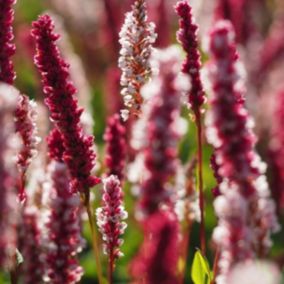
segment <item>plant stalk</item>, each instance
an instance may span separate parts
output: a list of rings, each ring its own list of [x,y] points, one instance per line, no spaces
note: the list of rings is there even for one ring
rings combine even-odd
[[[85,204],[85,205],[88,217],[88,219],[91,231],[92,239],[92,245],[96,263],[97,267],[97,272],[98,276],[99,284],[103,284],[103,277],[101,264],[100,260],[99,251],[98,240],[92,212],[90,202],[88,197]]]
[[[18,271],[14,270],[10,272],[10,276],[11,284],[17,284],[18,282],[18,277],[17,272]]]
[[[111,250],[109,256],[109,261],[108,276],[108,282],[109,284],[113,284],[113,277],[114,267],[114,263],[113,250]]]
[[[217,275],[218,269],[218,262],[220,255],[220,250],[218,246],[215,253],[215,255],[213,267],[213,279],[211,283],[211,284],[215,284],[215,280]]]
[[[198,180],[199,200],[199,205],[201,217],[200,230],[200,241],[201,251],[204,256],[206,255],[206,245],[205,230],[204,209],[204,202],[203,181],[203,166],[202,168],[203,162],[203,158],[202,137],[202,132],[201,115],[200,110],[197,110],[195,115],[196,117],[197,136],[198,152]]]

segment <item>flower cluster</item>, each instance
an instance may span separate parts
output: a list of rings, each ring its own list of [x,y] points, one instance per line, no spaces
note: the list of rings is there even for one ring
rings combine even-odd
[[[126,155],[126,143],[125,139],[126,131],[124,125],[120,121],[120,116],[116,114],[109,118],[104,136],[104,139],[106,143],[106,152],[105,163],[107,167],[107,175],[113,175],[117,176],[120,181],[122,181],[124,175],[124,171]]]
[[[9,278],[11,283],[31,283],[74,284],[93,280],[98,284],[113,283],[177,284],[190,282],[190,260],[209,256],[208,268],[211,272],[207,280],[215,284],[255,283],[278,284],[281,280],[276,266],[284,267],[284,254],[281,250],[281,235],[271,236],[280,229],[277,218],[284,214],[284,89],[283,78],[284,32],[284,0],[100,0],[49,0],[49,14],[40,15],[31,25],[25,18],[30,18],[30,13],[16,20],[14,40],[14,5],[18,0],[0,0],[0,283]],[[211,186],[212,176],[217,180],[210,197],[204,194],[204,188]],[[272,266],[265,262],[269,257],[272,241],[276,241],[273,250]],[[83,275],[94,258],[93,275]],[[191,278],[196,283],[200,271],[194,269],[194,261]],[[266,177],[266,165],[260,157],[268,161],[268,173],[273,199]],[[100,183],[99,190],[94,201],[93,187]],[[15,52],[14,42],[18,45],[14,69],[12,60]],[[252,110],[257,126],[253,132],[254,122],[248,110]],[[97,149],[93,135],[94,131],[99,136]],[[241,66],[237,47],[246,64]],[[81,237],[87,228],[88,243]],[[209,226],[212,218],[216,218],[216,227]],[[23,88],[22,93],[13,87],[14,83]],[[201,48],[201,41],[208,45],[208,50]],[[30,1],[22,0],[20,10]],[[197,242],[200,250],[193,256]],[[203,38],[207,29],[211,30],[208,37]],[[215,216],[206,216],[212,208]],[[31,68],[31,58],[37,70]],[[16,69],[20,74],[15,82]],[[207,106],[207,92],[210,99]]]
[[[16,0],[0,0],[0,58],[0,82],[4,82],[9,84],[13,84],[16,76],[14,70],[13,64],[11,60],[11,56],[15,54],[15,46],[12,42],[14,36],[13,32],[12,25],[14,18],[14,12],[12,7],[16,2]]]
[[[182,69],[182,73],[188,74],[191,80],[191,89],[189,93],[188,101],[195,115],[200,115],[200,108],[205,101],[205,95],[202,84],[200,76],[201,61],[200,60],[200,54],[198,50],[198,45],[197,34],[198,27],[195,23],[192,15],[191,8],[187,0],[179,1],[175,7],[177,13],[181,19],[179,23],[180,29],[177,33],[177,37],[182,46],[186,53],[186,58],[183,64]]]
[[[275,113],[273,121],[272,133],[271,134],[272,138],[269,146],[270,148],[270,158],[273,170],[271,174],[272,174],[273,178],[273,193],[274,197],[277,202],[278,208],[282,210],[284,209],[284,192],[283,188],[284,176],[284,162],[283,158],[284,152],[284,147],[283,149],[284,141],[283,125],[284,117],[284,90],[281,90],[277,95],[277,106],[275,110]]]
[[[29,165],[30,165],[32,159],[37,153],[37,148],[36,150],[37,145],[40,141],[40,138],[38,136],[36,122],[37,115],[35,102],[30,100],[27,96],[23,95],[18,96],[18,101],[17,108],[15,114],[15,122],[16,130],[21,137],[23,144],[22,148],[19,154],[18,153],[18,158],[17,162],[21,176],[21,185],[19,197],[22,202],[25,198],[24,188],[25,184],[25,175]]]
[[[59,162],[63,162],[63,157],[65,149],[63,145],[63,139],[62,135],[58,129],[56,128],[55,128],[51,130],[47,138],[47,142],[49,151],[48,153],[50,158],[55,160]]]
[[[16,130],[20,135],[23,141],[23,148],[18,157],[18,164],[21,170],[21,171],[25,172],[30,164],[31,159],[37,154],[36,147],[40,140],[41,139],[37,136],[36,117],[37,119],[36,104],[33,100],[32,102],[26,95],[21,95],[18,97],[18,101],[17,108],[15,114],[15,118]]]
[[[142,281],[146,284],[160,283],[169,284],[175,284],[179,283],[176,273],[178,254],[178,243],[179,233],[178,222],[176,216],[173,212],[160,210],[150,216],[143,224],[144,230],[144,241],[138,257],[132,262],[131,272],[137,281]]]
[[[135,115],[139,115],[143,99],[140,92],[142,87],[147,81],[152,74],[152,70],[149,59],[152,52],[152,45],[155,41],[156,35],[154,32],[155,24],[147,22],[146,1],[144,0],[136,0],[132,7],[132,11],[126,14],[125,22],[119,35],[120,39],[119,41],[122,47],[120,51],[119,66],[122,70],[121,83],[122,89],[121,93],[124,99],[124,103],[127,109],[121,111],[122,117],[126,120],[129,114],[129,109]]]
[[[20,249],[22,256],[23,254],[24,261],[21,268],[23,275],[23,284],[36,283],[42,283],[42,280],[45,266],[44,263],[44,256],[42,248],[42,233],[41,229],[39,225],[40,215],[39,209],[32,205],[24,206],[19,236],[20,240]]]
[[[231,21],[233,25],[236,32],[236,41],[242,43],[246,43],[253,31],[253,24],[251,14],[251,10],[254,4],[253,1],[245,0],[218,0],[215,11],[215,19],[220,20],[225,19]]]
[[[219,273],[217,284],[226,283],[227,274],[232,265],[237,262],[253,258],[257,255],[264,256],[271,244],[270,234],[278,229],[278,225],[275,214],[275,206],[269,195],[269,190],[264,173],[266,168],[255,151],[256,138],[252,131],[252,120],[245,109],[243,96],[244,88],[237,69],[238,55],[236,50],[234,33],[231,23],[227,21],[220,21],[215,25],[210,34],[209,46],[212,59],[209,65],[209,71],[212,83],[211,109],[207,116],[207,139],[215,148],[217,175],[223,179],[219,186],[220,194],[215,200],[214,205],[216,213],[219,218],[219,223],[213,234],[213,238],[220,250]]]
[[[166,186],[170,179],[174,177],[176,173],[177,163],[177,145],[180,135],[178,126],[181,102],[182,88],[181,81],[176,77],[180,66],[180,55],[179,50],[174,46],[156,53],[156,63],[161,73],[156,77],[152,81],[145,91],[152,89],[152,98],[149,102],[149,113],[147,116],[145,140],[145,144],[141,149],[143,156],[145,172],[145,177],[141,185],[141,197],[139,203],[140,208],[143,214],[148,214],[158,209],[161,204],[169,201],[171,195],[166,188]]]
[[[42,76],[42,80],[46,97],[45,102],[49,108],[51,118],[62,135],[65,148],[63,158],[71,174],[72,180],[72,187],[76,190],[86,195],[86,200],[88,202],[89,188],[99,183],[99,178],[92,176],[91,172],[95,164],[96,155],[92,148],[93,146],[93,136],[85,135],[80,120],[83,109],[79,108],[77,100],[75,97],[76,90],[69,78],[68,65],[60,56],[59,50],[55,43],[60,36],[54,33],[54,25],[51,19],[47,14],[39,17],[38,21],[33,23],[33,27],[32,34],[36,41],[37,53],[35,57],[35,62]]]
[[[16,166],[13,162],[13,156],[15,158],[17,149],[16,149],[15,145],[19,145],[15,135],[15,129],[13,119],[17,104],[17,97],[19,96],[19,92],[11,86],[1,83],[0,84],[0,124],[2,127],[0,138],[0,268],[11,269],[14,264],[17,245],[17,235],[16,231],[18,206],[17,204],[16,191],[16,183],[17,173]]]
[[[47,232],[47,246],[45,256],[46,268],[46,272],[44,276],[44,281],[59,284],[63,283],[70,284],[74,284],[79,282],[83,274],[83,268],[78,264],[77,254],[82,250],[84,243],[81,234],[81,223],[80,214],[81,210],[80,203],[80,196],[70,188],[70,181],[67,167],[64,163],[53,160],[49,165],[48,169],[50,177],[49,184],[51,197],[50,206],[50,215],[46,224]]]
[[[166,49],[157,51],[153,59],[153,63],[160,72],[153,79],[153,81],[146,85],[143,92],[152,98],[145,104],[144,108],[148,111],[142,115],[147,119],[143,125],[144,136],[140,145],[136,145],[143,158],[143,169],[144,175],[139,186],[138,216],[143,227],[144,235],[144,240],[140,252],[132,264],[132,274],[138,281],[142,279],[146,283],[178,283],[176,272],[176,268],[178,256],[178,220],[174,208],[174,199],[176,195],[173,183],[171,184],[177,173],[177,169],[179,165],[177,157],[177,143],[180,136],[180,111],[182,91],[188,91],[187,78],[183,78],[176,76],[179,72],[181,63],[181,58],[179,49],[173,46]],[[145,128],[147,131],[145,135]]]
[[[104,248],[105,254],[109,256],[109,260],[113,262],[116,259],[123,255],[120,249],[123,241],[120,237],[124,232],[127,226],[123,220],[127,218],[128,215],[124,208],[122,204],[123,200],[123,195],[119,180],[116,175],[111,175],[103,180],[104,187],[103,200],[103,206],[97,209],[96,214],[97,218],[97,222],[99,229],[103,236]]]

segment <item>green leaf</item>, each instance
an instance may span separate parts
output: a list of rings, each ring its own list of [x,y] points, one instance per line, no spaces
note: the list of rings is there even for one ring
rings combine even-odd
[[[201,250],[197,250],[194,257],[193,262],[191,274],[192,279],[195,284],[210,284],[211,281],[211,279],[212,281],[210,268],[207,260],[202,254],[200,251]]]

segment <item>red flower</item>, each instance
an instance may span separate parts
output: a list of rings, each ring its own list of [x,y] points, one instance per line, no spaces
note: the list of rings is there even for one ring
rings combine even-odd
[[[252,130],[253,122],[244,105],[244,87],[237,68],[238,58],[233,27],[229,21],[221,21],[216,23],[210,34],[209,44],[211,56],[209,68],[212,84],[212,90],[211,107],[207,115],[207,139],[215,147],[215,157],[214,161],[215,175],[219,183],[219,192],[214,202],[214,207],[219,220],[218,225],[213,232],[213,238],[220,251],[219,268],[219,274],[215,281],[219,284],[227,283],[226,278],[233,264],[257,257],[263,257],[268,251],[271,245],[271,234],[279,229],[275,213],[275,204],[270,198],[270,193],[265,175],[265,165],[260,159],[255,150],[256,138]]]
[[[145,139],[145,145],[142,150],[144,160],[145,176],[141,186],[141,197],[139,201],[139,205],[143,214],[150,214],[155,211],[163,204],[168,202],[171,198],[173,192],[168,191],[167,184],[176,174],[178,160],[177,146],[180,135],[178,131],[178,126],[181,101],[181,87],[176,72],[180,66],[179,53],[175,47],[171,47],[160,51],[157,55],[160,73],[159,76],[154,77],[152,82],[148,86],[148,94],[153,89],[152,100],[148,102],[149,111],[146,124],[147,131],[144,135]]]
[[[124,232],[127,226],[123,220],[127,218],[128,215],[123,206],[123,195],[119,180],[116,176],[112,175],[103,180],[104,184],[103,202],[103,206],[97,209],[96,213],[97,217],[97,222],[99,229],[103,236],[104,246],[104,251],[109,257],[109,261],[113,264],[115,259],[123,255],[120,250],[120,246],[122,245],[123,241],[120,237]]]
[[[11,157],[16,156],[18,145],[15,132],[14,115],[17,105],[17,97],[19,96],[19,92],[14,88],[6,84],[0,83],[0,123],[1,127],[0,144],[0,268],[10,269],[14,267],[15,254],[17,246],[17,230],[18,216],[18,204],[16,194],[17,169],[15,163]]]
[[[284,210],[284,191],[283,187],[284,181],[284,134],[283,130],[284,114],[284,90],[282,89],[278,92],[276,101],[277,103],[274,112],[272,127],[271,139],[269,147],[269,153],[270,163],[272,167],[271,173],[272,177],[272,187],[274,198],[278,206],[278,210]]]
[[[175,284],[179,283],[176,271],[177,271],[177,264],[179,247],[178,244],[179,233],[178,222],[175,214],[168,211],[162,211],[160,210],[150,216],[144,223],[144,241],[139,254],[133,262],[131,268],[131,273],[137,280],[141,279],[143,283],[148,284],[160,283],[167,284]]]
[[[16,76],[14,70],[13,64],[11,60],[11,56],[14,55],[16,47],[12,42],[14,36],[13,32],[12,25],[14,18],[14,12],[12,7],[16,2],[16,0],[0,0],[0,81],[10,84],[13,84]]]
[[[39,227],[40,217],[40,213],[38,209],[34,206],[29,205],[24,208],[20,230],[19,236],[20,238],[20,250],[23,256],[24,261],[21,267],[23,275],[23,284],[37,283],[41,283],[43,278],[44,266],[43,258],[44,256],[42,248],[42,232]]]
[[[109,176],[110,175],[116,175],[121,182],[123,178],[123,173],[125,165],[126,153],[126,143],[125,139],[126,131],[124,125],[120,121],[120,116],[116,114],[109,118],[107,127],[104,135],[104,139],[106,143],[106,154],[105,163],[108,168],[107,172]]]
[[[65,150],[64,149],[63,159],[67,166],[70,172],[72,180],[72,187],[77,190],[84,193],[84,191],[88,197],[89,193],[89,188],[99,183],[100,179],[91,175],[91,172],[95,164],[96,155],[93,149],[94,138],[84,133],[80,119],[83,109],[79,108],[77,100],[75,97],[76,90],[73,84],[69,79],[68,65],[61,57],[56,42],[59,38],[59,35],[54,33],[54,23],[48,15],[42,15],[33,25],[32,36],[35,38],[37,51],[35,58],[35,62],[42,76],[42,81],[44,88],[44,92],[46,96],[45,103],[49,108],[51,118],[55,125],[61,133]]]
[[[202,84],[200,76],[200,70],[201,66],[200,55],[198,48],[198,42],[196,34],[198,27],[193,21],[192,10],[190,6],[187,1],[183,0],[184,1],[179,1],[175,7],[177,13],[181,18],[179,22],[180,28],[177,33],[177,37],[183,48],[186,53],[186,58],[183,64],[182,71],[183,73],[188,74],[191,80],[191,89],[189,93],[189,103],[194,113],[197,114],[200,110],[200,108],[205,101],[205,95]]]
[[[20,201],[25,201],[26,195],[24,189],[25,188],[26,172],[30,164],[32,159],[37,153],[37,145],[40,141],[40,137],[38,137],[36,122],[37,115],[36,108],[35,110],[36,105],[34,101],[30,101],[28,97],[24,95],[19,95],[18,99],[17,108],[15,112],[15,122],[16,130],[19,134],[22,140],[22,146],[18,156],[17,162],[19,169],[21,177],[20,191],[19,194]]]
[[[46,226],[47,228],[47,246],[45,255],[46,269],[45,279],[55,284],[73,284],[79,282],[83,274],[83,270],[78,261],[77,254],[81,251],[84,244],[84,241],[81,236],[81,209],[80,204],[81,204],[79,195],[70,188],[70,181],[67,167],[64,163],[53,160],[49,165],[48,169],[50,177],[49,183],[51,200],[50,201],[50,215]]]

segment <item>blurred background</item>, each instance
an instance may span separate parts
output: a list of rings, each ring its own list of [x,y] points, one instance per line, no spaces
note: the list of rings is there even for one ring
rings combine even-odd
[[[13,59],[17,73],[16,86],[24,93],[39,102],[44,100],[39,75],[33,63],[33,57],[35,52],[34,43],[30,36],[31,22],[44,12],[49,13],[55,19],[57,31],[61,34],[60,47],[66,60],[70,64],[71,76],[77,88],[80,105],[87,109],[92,116],[94,123],[92,130],[95,135],[101,167],[99,171],[103,172],[104,143],[103,138],[107,117],[119,110],[122,104],[119,85],[120,73],[117,64],[120,46],[118,40],[118,35],[124,19],[124,13],[130,10],[133,0],[17,0],[15,16],[15,39],[17,51]],[[245,65],[247,94],[246,104],[256,121],[255,129],[259,138],[258,149],[262,157],[268,164],[271,184],[282,181],[275,176],[278,170],[273,162],[271,153],[276,110],[279,102],[279,95],[284,89],[284,0],[192,0],[193,11],[200,29],[199,34],[201,50],[207,33],[214,19],[223,17],[232,20],[236,30],[241,58]],[[124,238],[122,250],[125,256],[118,260],[115,275],[115,283],[129,283],[128,264],[136,253],[142,240],[142,234],[134,218],[134,208],[135,198],[131,193],[131,185],[125,184],[126,209],[129,213],[128,226]],[[176,1],[170,0],[148,0],[149,18],[156,23],[158,36],[156,47],[162,48],[177,43],[175,34],[178,27],[178,20],[173,8]],[[213,211],[211,190],[216,184],[209,165],[212,149],[205,142],[204,175],[206,198],[206,231],[209,249],[212,230],[216,224],[216,219]],[[179,150],[181,162],[186,163],[195,156],[196,148],[195,128],[185,108],[182,113],[188,122],[187,133],[180,143]],[[96,274],[95,263],[89,242],[80,256],[80,262],[85,272],[81,284],[95,283]],[[284,236],[281,232],[274,236],[274,245],[270,257],[284,265]],[[198,243],[198,225],[194,223],[187,268],[188,269],[186,283],[191,283],[189,279],[192,258]],[[273,193],[278,205],[278,211],[283,225],[283,209],[278,191]],[[86,225],[84,236],[90,242],[90,233]],[[9,283],[5,275],[1,275],[0,283]],[[206,52],[202,50],[203,61],[208,60]],[[46,111],[44,107],[39,119],[44,119]],[[208,249],[208,257],[211,264],[213,257]],[[95,204],[101,198],[96,194]]]

